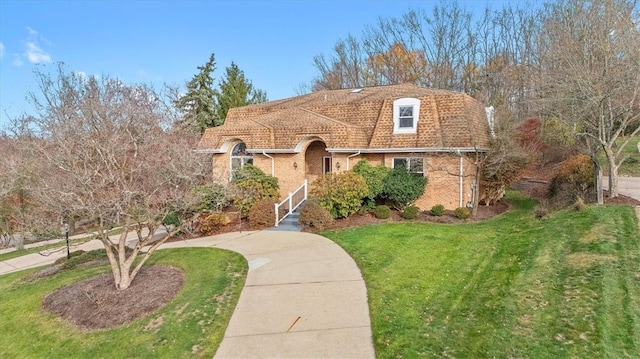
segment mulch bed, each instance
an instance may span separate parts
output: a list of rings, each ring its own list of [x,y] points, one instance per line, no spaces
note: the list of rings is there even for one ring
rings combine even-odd
[[[445,211],[444,216],[434,216],[428,211],[420,212],[418,217],[410,220],[402,218],[399,211],[392,210],[391,215],[389,219],[378,219],[371,213],[362,215],[356,214],[346,218],[335,220],[328,229],[334,230],[380,223],[388,223],[401,222],[406,223],[415,222],[449,223],[453,224],[458,223],[470,223],[477,222],[492,218],[500,214],[505,212],[510,208],[508,203],[499,200],[496,204],[489,206],[479,205],[477,214],[475,218],[470,218],[465,220],[457,218],[452,211]]]
[[[43,308],[47,311],[58,315],[74,325],[86,330],[97,330],[110,328],[128,323],[154,312],[174,298],[184,285],[184,275],[182,271],[176,268],[168,266],[151,266],[142,268],[127,290],[116,290],[114,283],[114,279],[111,273],[98,276],[60,288],[48,295],[43,302]]]

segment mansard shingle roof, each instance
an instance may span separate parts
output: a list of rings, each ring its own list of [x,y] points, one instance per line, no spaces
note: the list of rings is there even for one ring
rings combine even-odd
[[[292,150],[304,139],[313,136],[321,138],[330,149],[472,148],[488,148],[489,133],[484,108],[478,101],[463,93],[418,87],[409,84],[363,88],[359,91],[354,89],[326,90],[295,97],[236,108],[229,110],[224,126],[207,129],[198,146],[202,150],[218,150],[228,141],[240,139],[246,143],[248,149],[283,150]],[[393,134],[393,101],[408,97],[421,100],[418,128],[415,134]]]

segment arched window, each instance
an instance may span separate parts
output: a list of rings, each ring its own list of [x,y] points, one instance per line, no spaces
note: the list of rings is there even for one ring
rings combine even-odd
[[[253,154],[246,152],[246,146],[244,142],[238,142],[233,148],[231,155],[231,168],[232,172],[237,169],[242,168],[245,164],[250,163],[248,164],[253,164]]]

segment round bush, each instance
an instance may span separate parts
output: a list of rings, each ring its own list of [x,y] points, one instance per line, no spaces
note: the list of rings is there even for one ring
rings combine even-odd
[[[413,206],[409,206],[404,209],[401,216],[405,219],[416,219],[419,213],[419,208],[415,206],[411,205]]]
[[[462,219],[467,219],[470,217],[471,213],[469,209],[465,207],[459,207],[454,210],[454,214],[457,218]]]
[[[399,166],[390,171],[388,175],[384,179],[381,197],[391,201],[396,209],[402,209],[417,199],[424,194],[425,188],[427,182],[427,178],[409,172],[405,167]]]
[[[375,208],[374,213],[375,217],[379,219],[388,219],[390,216],[390,209],[388,206],[384,205],[380,205]]]
[[[252,229],[262,229],[272,227],[275,225],[275,201],[269,200],[260,200],[253,205],[249,211],[249,223]]]
[[[345,218],[359,211],[362,206],[362,199],[366,197],[369,192],[367,184],[364,178],[358,174],[352,171],[348,171],[338,174],[329,173],[315,181],[311,186],[310,196],[317,199],[322,206],[330,212],[333,218]]]
[[[445,211],[445,209],[444,205],[440,204],[437,204],[432,207],[430,211],[433,216],[440,216],[444,215]]]
[[[225,213],[219,212],[212,213],[208,213],[201,215],[199,219],[196,224],[196,228],[199,233],[203,235],[209,235],[213,234],[221,227],[227,225],[230,221],[228,217]]]
[[[311,200],[306,202],[301,211],[300,214],[299,222],[302,226],[309,227],[319,230],[322,230],[328,227],[333,221],[333,219],[329,211],[322,207],[317,200]]]

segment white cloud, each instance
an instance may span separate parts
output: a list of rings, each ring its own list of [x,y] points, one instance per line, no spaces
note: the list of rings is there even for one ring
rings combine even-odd
[[[4,55],[4,46],[2,42],[0,42],[0,59],[2,59]]]
[[[26,44],[26,55],[29,61],[35,64],[42,63],[51,62],[51,56],[43,50],[34,42],[28,41]]]
[[[30,36],[35,36],[39,33],[37,31],[32,28],[28,26],[27,27],[27,31]]]

